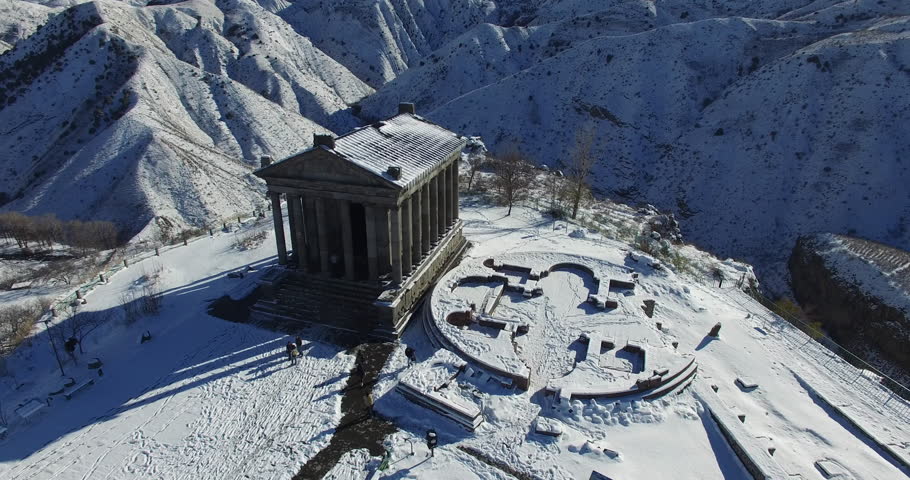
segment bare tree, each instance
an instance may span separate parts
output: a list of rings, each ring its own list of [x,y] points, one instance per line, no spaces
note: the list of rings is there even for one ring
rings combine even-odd
[[[54,214],[47,214],[39,217],[32,218],[37,241],[47,247],[51,247],[56,243],[62,243],[63,239],[63,222],[57,219]]]
[[[28,247],[28,243],[34,240],[36,236],[34,226],[28,217],[18,212],[5,212],[0,214],[0,231],[9,238],[13,238],[19,247],[24,249]]]
[[[471,137],[468,142],[464,150],[467,153],[466,158],[468,165],[468,181],[467,190],[471,190],[475,178],[477,173],[487,162],[487,149],[479,137]]]
[[[565,192],[565,178],[561,170],[554,169],[548,173],[544,179],[544,190],[549,197],[549,213],[555,218],[563,218],[565,214],[563,206],[563,196]]]
[[[109,322],[112,316],[110,311],[93,311],[89,312],[78,312],[63,323],[64,327],[63,332],[66,339],[75,338],[78,343],[80,353],[84,355],[84,340],[94,331],[105,324]]]
[[[144,315],[154,315],[160,312],[162,301],[162,296],[160,287],[158,286],[159,278],[162,268],[160,264],[153,264],[149,270],[145,270],[140,280],[142,284],[141,289],[131,288],[123,292],[120,297],[121,308],[123,309],[125,318],[128,323],[132,323]]]
[[[118,232],[116,227],[112,222],[100,221],[95,221],[83,222],[78,220],[67,222],[65,227],[67,243],[81,250],[84,256],[90,250],[105,250],[117,247]]]
[[[577,215],[582,198],[589,192],[589,184],[588,179],[595,160],[595,158],[592,151],[595,137],[593,128],[588,127],[576,133],[576,143],[572,155],[567,177],[571,186],[570,195],[570,199],[572,203],[572,211],[571,218],[575,219]]]
[[[494,171],[494,184],[501,194],[503,202],[509,206],[507,216],[511,214],[512,208],[515,202],[525,197],[534,178],[534,169],[518,149],[511,149],[493,161]]]
[[[17,212],[0,213],[0,236],[14,239],[20,248],[27,249],[30,242],[36,242],[41,245],[50,247],[56,243],[64,243],[82,250],[83,255],[90,249],[103,250],[114,248],[118,245],[119,232],[114,223],[105,221],[92,221],[84,222],[76,220],[65,222],[60,221],[55,215],[49,214],[38,217],[29,217]]]
[[[61,282],[66,285],[69,285],[75,281],[81,280],[84,273],[75,259],[69,259],[65,260],[54,260],[46,262],[41,268],[36,271],[35,277],[44,282],[48,283],[52,281]]]

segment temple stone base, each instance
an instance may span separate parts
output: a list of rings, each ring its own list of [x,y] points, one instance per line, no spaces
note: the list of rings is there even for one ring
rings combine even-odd
[[[280,325],[283,330],[292,330],[295,325],[316,324],[365,336],[386,339],[397,339],[408,324],[413,309],[442,274],[456,264],[467,247],[462,231],[462,223],[458,220],[416,268],[405,277],[400,285],[346,280],[318,274],[308,274],[297,270],[281,267],[263,278],[262,287],[263,296],[252,308],[255,321],[266,325],[273,324]]]

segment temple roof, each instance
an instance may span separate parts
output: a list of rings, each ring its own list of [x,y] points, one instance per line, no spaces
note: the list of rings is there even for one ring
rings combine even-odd
[[[402,113],[395,116],[355,130],[334,139],[334,149],[324,145],[319,145],[255,172],[262,177],[269,177],[267,170],[274,166],[296,158],[305,157],[306,153],[318,148],[323,149],[368,171],[382,178],[389,183],[401,188],[406,188],[425,173],[442,163],[464,147],[465,140],[454,133],[411,113]],[[389,166],[400,166],[401,174],[397,179],[388,173]]]

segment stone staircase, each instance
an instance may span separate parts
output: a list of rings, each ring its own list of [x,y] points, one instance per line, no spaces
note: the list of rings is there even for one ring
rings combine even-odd
[[[291,273],[286,276],[268,297],[261,299],[250,308],[259,322],[292,330],[307,323],[325,325],[333,328],[362,334],[371,332],[385,326],[378,323],[380,317],[374,302],[382,289],[378,286],[362,282],[353,282],[315,275],[310,276]]]

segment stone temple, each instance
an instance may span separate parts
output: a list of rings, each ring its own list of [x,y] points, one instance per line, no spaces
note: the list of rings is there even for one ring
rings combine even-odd
[[[314,147],[273,164],[267,156],[255,174],[266,181],[274,218],[279,267],[263,279],[264,295],[252,308],[257,316],[265,321],[318,323],[339,329],[388,338],[398,337],[416,304],[444,270],[460,257],[466,246],[459,217],[458,196],[458,164],[465,139],[416,115],[413,104],[400,104],[398,115],[340,136],[314,135]],[[286,199],[289,234],[285,232],[281,198]]]

